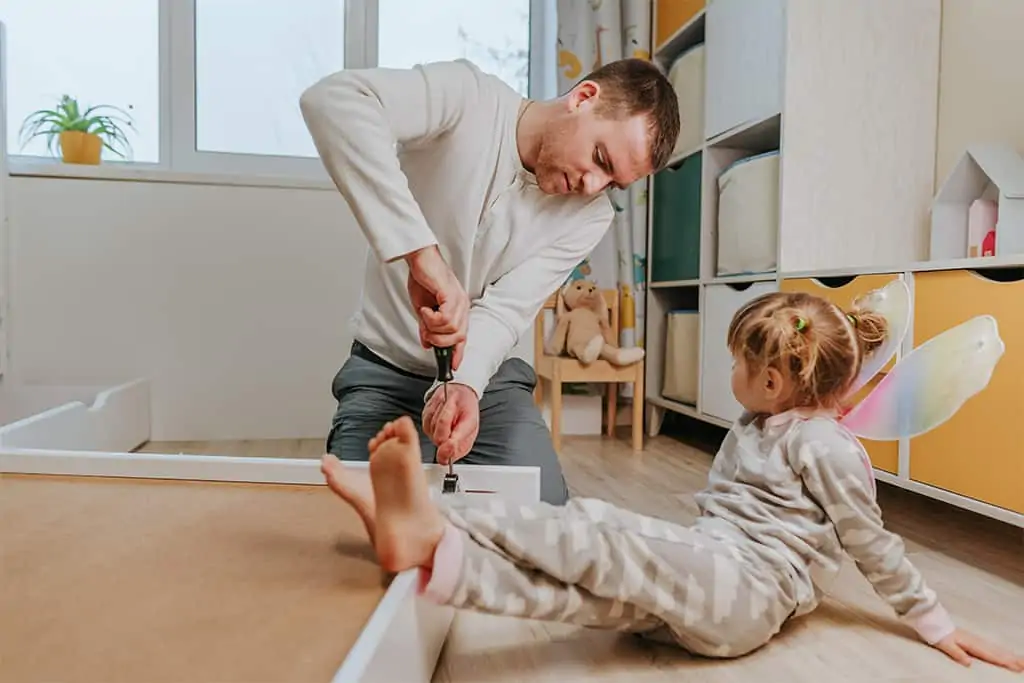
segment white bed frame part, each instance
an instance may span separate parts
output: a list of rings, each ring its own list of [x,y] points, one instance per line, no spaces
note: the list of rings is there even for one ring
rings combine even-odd
[[[149,438],[149,384],[143,379],[101,392],[91,406],[75,401],[0,428],[0,474],[25,474],[305,485],[326,485],[318,459],[284,459],[130,452]],[[430,683],[455,616],[455,609],[420,599],[417,594],[418,569],[398,573],[334,676],[332,683]],[[536,503],[540,496],[540,472],[538,467],[462,466],[458,470],[462,490],[490,491],[514,502]],[[446,467],[424,465],[432,491],[439,496]],[[352,468],[368,468],[368,463],[348,463]],[[471,492],[452,495],[479,495]]]

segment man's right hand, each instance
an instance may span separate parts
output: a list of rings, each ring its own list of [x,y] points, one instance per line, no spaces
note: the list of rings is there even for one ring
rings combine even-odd
[[[419,320],[420,341],[424,348],[435,347],[454,347],[452,370],[457,369],[461,361],[468,329],[469,297],[436,246],[431,246],[408,254],[405,259],[409,267],[408,290],[413,307]]]

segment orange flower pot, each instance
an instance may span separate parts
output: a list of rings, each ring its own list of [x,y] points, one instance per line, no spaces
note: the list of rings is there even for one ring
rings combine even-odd
[[[99,165],[101,160],[102,144],[102,139],[96,134],[79,131],[65,131],[59,134],[59,139],[62,152],[62,158],[65,163],[76,164]]]

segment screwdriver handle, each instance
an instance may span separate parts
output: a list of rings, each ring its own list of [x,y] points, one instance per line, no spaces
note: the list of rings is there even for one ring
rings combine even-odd
[[[448,382],[453,380],[452,362],[454,347],[433,347],[437,366],[437,381],[442,382]],[[440,309],[439,304],[432,307],[436,311]]]
[[[453,380],[452,362],[453,354],[453,347],[433,347],[435,357],[437,365],[437,381],[442,382],[448,382]]]

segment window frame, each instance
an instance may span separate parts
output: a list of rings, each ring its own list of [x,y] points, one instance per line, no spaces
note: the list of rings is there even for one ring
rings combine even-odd
[[[10,155],[9,166],[12,175],[130,180],[335,189],[319,158],[198,151],[195,145],[196,120],[195,17],[195,0],[158,0],[160,162],[105,160],[100,167],[87,167],[65,164],[58,159],[21,155]],[[557,81],[557,0],[530,0],[529,96],[534,99],[547,99],[556,95]],[[376,67],[378,54],[378,0],[343,0],[345,22],[343,27],[345,68]]]

